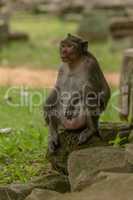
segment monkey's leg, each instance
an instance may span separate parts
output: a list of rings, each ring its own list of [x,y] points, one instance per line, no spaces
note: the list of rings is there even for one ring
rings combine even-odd
[[[93,132],[90,130],[88,129],[90,128],[87,128],[81,132],[79,136],[79,140],[78,144],[80,145],[85,143],[86,142],[93,136]]]
[[[45,109],[44,115],[45,121],[48,126],[48,148],[50,153],[54,153],[59,144],[58,135],[58,125],[59,121],[57,116],[54,113],[56,109],[55,108],[53,109],[47,109],[47,110]]]
[[[86,120],[87,124],[86,125],[86,129],[83,130],[79,135],[79,140],[78,144],[80,145],[85,143],[86,142],[93,136],[96,131],[96,126],[95,128],[96,124],[95,125],[92,117],[90,114],[91,113],[86,113]]]
[[[49,129],[48,144],[49,152],[52,153],[54,153],[57,148],[59,145],[58,129],[58,123],[59,121],[57,117],[55,116],[51,116],[49,119]]]
[[[47,124],[49,128],[48,145],[49,150],[52,154],[55,151],[59,143],[58,136],[58,122],[59,124],[58,116],[58,112],[57,114],[58,108],[57,109],[58,105],[59,92],[58,88],[54,88],[47,99],[46,100],[44,107],[44,117]]]

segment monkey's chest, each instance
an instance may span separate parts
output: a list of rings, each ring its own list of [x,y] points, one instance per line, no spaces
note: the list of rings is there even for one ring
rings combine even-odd
[[[69,74],[71,75],[67,75],[62,82],[61,91],[62,92],[66,92],[70,93],[70,94],[74,92],[81,91],[86,83],[87,81],[85,74],[73,74],[75,75],[71,74],[73,75]]]
[[[61,89],[61,95],[60,108],[63,115],[64,115],[71,110],[73,112],[79,113],[82,104],[81,99],[81,95],[83,90],[86,83],[86,77],[80,74],[73,74],[75,75],[70,75],[66,76],[62,82]]]

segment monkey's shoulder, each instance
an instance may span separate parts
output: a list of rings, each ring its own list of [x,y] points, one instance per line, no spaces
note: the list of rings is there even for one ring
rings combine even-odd
[[[100,69],[99,63],[98,62],[96,58],[90,53],[88,53],[84,58],[83,65],[87,72],[88,71],[90,73],[95,71],[99,71]]]
[[[68,68],[67,64],[63,63],[62,63],[59,68],[58,73],[61,77],[62,76],[68,72]]]

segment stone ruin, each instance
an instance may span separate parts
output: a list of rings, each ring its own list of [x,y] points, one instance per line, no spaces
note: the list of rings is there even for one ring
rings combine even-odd
[[[84,13],[83,17],[81,21],[77,31],[78,35],[90,41],[102,41],[107,40],[110,36],[114,39],[124,39],[130,37],[132,37],[133,33],[133,5],[129,7],[127,4],[127,6],[123,5],[98,5],[98,4],[89,10],[87,9]]]
[[[78,14],[82,12],[83,11],[85,6],[85,1],[87,0],[81,0],[83,1],[77,0],[70,0],[66,1],[62,0],[20,0],[20,1],[15,3],[16,7],[16,8],[21,9],[28,9],[32,11],[33,11],[33,13],[39,14],[43,13],[44,14],[46,13],[54,15],[62,16],[69,13],[78,13]]]
[[[110,31],[112,38],[116,40],[121,39],[129,38],[133,38],[133,17],[129,17],[127,16],[126,18],[126,16],[122,18],[115,18],[111,21],[109,29],[110,29]]]
[[[0,43],[1,45],[6,42],[7,42],[9,33],[9,26],[10,14],[7,7],[5,5],[6,2],[3,0],[1,0],[0,3]]]
[[[120,87],[120,95],[119,99],[120,111],[120,115],[123,117],[121,118],[125,118],[130,121],[131,125],[133,122],[133,49],[126,49],[124,53],[123,64],[121,70]]]
[[[90,41],[102,41],[107,40],[110,36],[114,39],[121,39],[125,38],[132,37],[133,27],[132,23],[133,9],[133,0],[111,0],[113,1],[105,0],[66,0],[68,1],[62,0],[18,0],[20,1],[15,1],[14,5],[14,9],[22,10],[26,10],[30,11],[35,14],[49,14],[58,16],[63,19],[72,20],[79,22],[79,26],[77,31],[78,35]]]
[[[1,47],[4,43],[5,44],[10,41],[27,41],[29,38],[27,34],[25,33],[11,32],[10,30],[10,26],[11,10],[11,5],[10,5],[8,0],[0,0],[0,45]]]
[[[123,6],[128,5],[128,6],[132,5],[133,7],[133,3],[132,0],[124,0],[126,1],[120,0],[111,0],[113,1],[105,0],[66,0],[68,1],[62,0],[18,0],[20,1],[16,1],[15,3],[20,10],[21,8],[21,7],[25,9],[27,8],[32,9],[36,12],[39,13],[46,13],[58,15],[63,16],[61,15],[72,13],[82,13],[87,9],[92,8],[96,6],[107,9],[110,8],[121,5]]]

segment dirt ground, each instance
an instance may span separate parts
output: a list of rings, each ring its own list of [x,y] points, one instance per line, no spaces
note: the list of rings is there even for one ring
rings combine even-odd
[[[15,68],[5,67],[0,67],[0,86],[15,86],[22,85],[31,87],[36,88],[41,88],[48,87],[46,88],[53,87],[57,77],[57,71],[55,70],[44,69],[46,70],[29,69],[24,67]],[[114,86],[118,86],[119,84],[119,77],[120,77],[118,73],[106,73],[105,76],[110,85]]]

